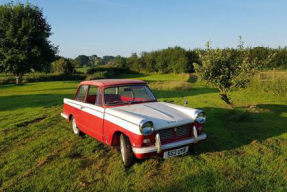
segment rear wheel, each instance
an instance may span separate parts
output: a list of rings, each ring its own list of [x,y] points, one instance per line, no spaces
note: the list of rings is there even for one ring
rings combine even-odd
[[[72,124],[72,127],[74,134],[81,136],[82,136],[85,134],[81,131],[80,130],[77,126],[76,121],[74,117],[73,116],[71,120]]]
[[[134,162],[134,156],[131,145],[129,139],[126,135],[122,134],[120,136],[120,148],[122,159],[124,166],[127,166],[125,167],[131,166]]]

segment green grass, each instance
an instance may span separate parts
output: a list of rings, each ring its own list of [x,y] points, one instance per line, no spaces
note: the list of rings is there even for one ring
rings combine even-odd
[[[182,74],[152,74],[148,75],[142,74],[120,74],[115,77],[117,78],[134,79],[138,79],[148,81],[182,81],[188,81],[190,77],[189,74],[184,74],[184,73]]]
[[[0,191],[287,191],[287,104],[286,99],[254,91],[240,90],[231,93],[231,97],[236,106],[235,110],[231,110],[225,103],[221,101],[217,90],[197,83],[188,85],[186,89],[175,88],[181,83],[166,81],[166,87],[153,81],[173,80],[174,76],[162,75],[164,76],[145,76],[140,79],[152,81],[151,86],[155,94],[160,101],[167,101],[182,105],[185,98],[189,100],[188,106],[205,110],[208,118],[205,131],[208,135],[208,139],[196,147],[194,153],[164,160],[158,158],[139,161],[130,168],[124,168],[118,151],[103,144],[90,137],[80,138],[72,133],[71,125],[60,116],[64,97],[72,98],[78,84],[78,81],[30,83],[21,86],[9,85],[0,85]],[[175,77],[177,81],[187,79]]]

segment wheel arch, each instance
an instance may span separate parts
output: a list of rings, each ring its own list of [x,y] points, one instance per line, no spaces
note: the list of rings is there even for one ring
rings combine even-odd
[[[72,114],[69,114],[68,119],[69,122],[72,120],[73,116]]]
[[[122,131],[118,130],[114,132],[112,136],[112,139],[110,144],[112,145],[110,146],[119,146],[120,144],[120,135],[122,134],[126,136],[129,140],[132,145],[132,136],[127,132]]]
[[[111,145],[112,146],[119,146],[120,144],[120,135],[125,133],[121,132],[122,131],[115,131],[112,136]]]

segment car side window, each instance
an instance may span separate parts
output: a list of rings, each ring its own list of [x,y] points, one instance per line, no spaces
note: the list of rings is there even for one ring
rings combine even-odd
[[[84,102],[86,93],[87,93],[88,86],[86,85],[82,85],[79,89],[79,90],[75,99],[75,100]]]
[[[96,105],[101,106],[102,106],[102,102],[101,89],[98,89],[98,94],[96,102]]]
[[[94,86],[89,86],[89,89],[86,101],[87,103],[94,104],[96,103],[97,97],[98,87]]]

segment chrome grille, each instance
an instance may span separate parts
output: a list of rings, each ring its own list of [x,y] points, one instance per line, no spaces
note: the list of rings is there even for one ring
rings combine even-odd
[[[186,136],[189,134],[190,127],[188,126],[183,126],[177,129],[177,137],[181,137]]]
[[[190,130],[192,126],[190,124],[182,126],[170,128],[157,131],[157,133],[159,133],[161,142],[162,141],[171,140],[181,139],[180,138],[188,136],[190,132]]]
[[[168,140],[173,138],[173,128],[168,128],[170,129],[159,130],[158,132],[160,136],[160,140],[163,141],[164,140]]]

